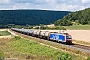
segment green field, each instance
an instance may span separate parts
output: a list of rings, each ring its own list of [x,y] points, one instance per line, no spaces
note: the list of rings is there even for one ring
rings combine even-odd
[[[24,60],[28,59],[33,60],[85,60],[85,58],[81,56],[68,53],[64,52],[63,51],[48,47],[49,46],[44,46],[40,44],[37,42],[33,41],[29,39],[24,39],[17,37],[14,38],[10,40],[5,40],[4,43],[2,39],[2,45],[0,42],[0,51],[3,51],[6,58],[19,58],[19,60]]]
[[[90,30],[90,25],[77,25],[73,26],[63,26],[67,29],[74,30]]]
[[[5,36],[10,35],[12,34],[7,31],[0,31],[0,36]]]

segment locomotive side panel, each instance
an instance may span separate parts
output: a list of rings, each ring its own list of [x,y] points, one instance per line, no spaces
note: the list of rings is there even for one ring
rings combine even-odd
[[[64,35],[62,34],[55,33],[51,33],[50,35],[50,39],[53,40],[64,42],[66,42],[66,39]]]

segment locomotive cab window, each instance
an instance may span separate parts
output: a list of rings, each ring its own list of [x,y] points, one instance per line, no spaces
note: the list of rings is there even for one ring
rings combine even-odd
[[[65,37],[67,38],[73,38],[69,35],[67,36]]]

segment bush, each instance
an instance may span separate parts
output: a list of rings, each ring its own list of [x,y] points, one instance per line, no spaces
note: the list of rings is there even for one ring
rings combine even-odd
[[[0,60],[3,60],[4,58],[4,53],[2,52],[0,52]]]
[[[89,57],[85,60],[90,60],[90,55]]]
[[[2,36],[1,33],[0,36]]]
[[[67,53],[63,54],[65,53],[61,54],[60,54],[57,59],[58,60],[72,60],[72,56],[69,54]]]
[[[19,36],[15,36],[14,39],[17,40],[21,39],[21,37]]]

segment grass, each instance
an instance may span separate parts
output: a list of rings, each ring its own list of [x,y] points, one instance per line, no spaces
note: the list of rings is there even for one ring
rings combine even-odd
[[[58,50],[48,47],[50,46],[44,46],[35,41],[32,40],[34,39],[25,39],[21,38],[17,39],[16,37],[10,40],[5,40],[3,43],[3,39],[1,42],[0,45],[0,51],[1,49],[4,53],[6,58],[19,58],[19,60],[24,60],[28,59],[35,60],[84,60],[86,59],[81,56],[74,55],[66,52],[60,51],[62,50]]]
[[[67,29],[74,30],[90,30],[90,25],[76,25],[72,26],[63,26]]]
[[[13,41],[12,43],[8,43],[8,45],[7,43],[8,49],[11,49],[7,51],[13,51],[12,54],[12,55],[17,57],[21,55],[23,55],[27,57],[29,60],[29,56],[33,58],[34,59],[39,59],[37,60],[42,59],[47,60],[45,59],[49,60],[47,59],[55,60],[57,56],[61,54],[62,53],[63,55],[66,54],[61,52],[51,48],[44,46],[40,45],[39,43],[27,40],[23,39],[18,39],[20,40]],[[44,57],[45,57],[45,58],[44,59]]]
[[[12,34],[7,31],[0,31],[0,36],[5,36],[10,35]]]

